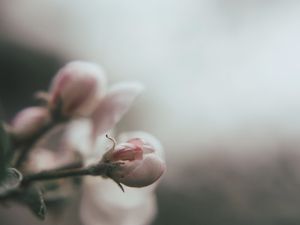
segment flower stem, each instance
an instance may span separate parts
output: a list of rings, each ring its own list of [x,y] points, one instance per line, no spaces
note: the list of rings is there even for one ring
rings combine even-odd
[[[95,165],[94,165],[84,168],[69,169],[63,170],[56,170],[44,171],[36,174],[32,174],[24,176],[22,181],[21,184],[23,186],[27,185],[32,182],[37,181],[53,180],[54,179],[64,178],[71,177],[88,175],[95,176],[102,176],[106,177],[113,168],[116,168],[116,165],[108,163],[103,163]]]

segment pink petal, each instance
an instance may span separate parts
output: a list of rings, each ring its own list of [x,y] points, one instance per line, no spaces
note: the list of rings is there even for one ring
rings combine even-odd
[[[143,157],[143,152],[141,147],[136,145],[132,144],[125,143],[119,145],[120,147],[117,146],[115,150],[112,154],[112,160],[116,161],[121,160],[127,160],[131,161],[136,160],[141,160]],[[125,145],[127,144],[127,146]]]
[[[143,146],[144,142],[141,138],[133,138],[127,141],[127,142],[138,146],[141,147]]]
[[[51,108],[55,108],[57,105],[59,100],[61,100],[63,104],[63,113],[66,115],[72,115],[89,116],[94,111],[98,104],[98,101],[102,98],[106,91],[106,77],[104,71],[97,65],[93,63],[86,62],[80,61],[74,61],[67,64],[61,69],[57,73],[52,82],[50,89],[50,93],[51,97],[49,102]]]
[[[142,146],[144,154],[151,153],[155,152],[160,158],[164,159],[165,157],[164,151],[162,145],[158,139],[151,134],[148,133],[143,131],[133,131],[129,132],[125,132],[119,135],[118,140],[118,142],[122,143],[123,142],[127,142],[132,143],[132,141],[139,140],[143,142],[143,146]]]
[[[88,101],[96,96],[97,86],[94,80],[90,78],[87,78],[84,83],[85,84],[75,89],[77,91],[71,94],[74,96],[70,97],[74,99],[74,101],[70,101],[69,104],[66,104],[65,109],[66,114],[70,114],[72,111],[76,111],[78,109]]]
[[[127,169],[131,172],[129,172],[124,176],[117,180],[121,183],[122,183],[127,186],[134,187],[144,187],[152,184],[159,179],[164,172],[165,172],[166,168],[165,162],[155,155],[151,154],[153,155],[148,155],[144,157],[143,162],[134,169],[132,171],[131,168]]]
[[[105,97],[101,102],[92,115],[93,129],[92,137],[95,141],[96,136],[100,135],[106,132],[115,126],[126,112],[128,111],[133,102],[143,89],[143,87],[140,83],[136,82],[131,82],[129,83],[121,83],[114,86],[111,89]]]
[[[47,108],[36,106],[34,107],[29,107],[24,109],[17,114],[14,118],[11,125],[12,131],[16,138],[21,139],[29,137],[35,133],[50,121],[50,114]]]

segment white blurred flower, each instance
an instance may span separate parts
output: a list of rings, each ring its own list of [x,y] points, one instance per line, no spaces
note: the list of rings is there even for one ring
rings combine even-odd
[[[90,120],[85,118],[81,118],[83,119],[78,119],[71,122],[66,129],[66,134],[62,137],[66,139],[66,145],[71,149],[78,152],[81,155],[85,158],[92,154],[93,153],[92,148],[91,134],[92,130],[92,124]]]
[[[147,225],[152,222],[156,214],[157,209],[156,204],[156,198],[154,192],[155,185],[149,186],[141,189],[133,188],[126,188],[126,193],[123,193],[119,188],[112,180],[100,178],[95,179],[91,178],[85,178],[84,183],[85,181],[80,209],[80,214],[81,220],[84,225]]]
[[[66,136],[69,141],[69,146],[74,149],[81,153],[83,156],[87,157],[94,154],[96,150],[97,152],[96,143],[100,140],[101,143],[103,143],[104,136],[103,135],[109,132],[113,129],[123,116],[129,109],[136,98],[143,90],[143,85],[137,82],[122,82],[111,87],[108,91],[98,103],[97,107],[92,113],[90,118],[86,118],[74,121],[70,125],[67,132]]]
[[[111,87],[107,94],[101,102],[93,113],[92,116],[93,130],[92,137],[94,140],[97,136],[106,132],[115,126],[119,122],[122,117],[129,109],[136,98],[144,89],[143,85],[138,82],[123,82],[115,85]]]
[[[40,172],[46,170],[50,170],[58,168],[72,163],[77,160],[77,154],[75,151],[71,151],[66,144],[65,139],[61,138],[66,129],[65,125],[60,125],[55,127],[51,130],[41,139],[34,145],[27,158],[27,162],[24,169],[28,172],[35,172],[33,173]]]

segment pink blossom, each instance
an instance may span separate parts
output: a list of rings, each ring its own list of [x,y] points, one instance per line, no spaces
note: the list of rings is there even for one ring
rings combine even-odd
[[[50,121],[50,116],[49,112],[46,108],[42,107],[28,107],[19,112],[14,118],[11,124],[10,130],[14,136],[18,139],[23,139],[27,138],[31,136],[35,133],[39,131],[42,127]]]
[[[125,185],[132,187],[142,187],[147,186],[153,183],[159,179],[164,172],[166,168],[162,153],[160,148],[156,150],[155,146],[157,146],[158,140],[151,135],[144,132],[143,133],[142,137],[131,138],[124,143],[118,145],[113,149],[107,152],[104,156],[103,160],[109,162],[120,163],[120,169],[112,172],[111,176],[114,180]]]
[[[69,116],[75,115],[88,116],[94,110],[105,91],[106,83],[106,78],[103,71],[98,65],[91,63],[79,61],[75,61],[69,63],[59,70],[52,82],[50,89],[50,100],[49,104],[52,109],[56,108],[61,100],[62,108],[62,114]]]

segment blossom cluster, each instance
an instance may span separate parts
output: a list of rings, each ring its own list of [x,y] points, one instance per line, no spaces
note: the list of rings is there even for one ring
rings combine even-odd
[[[155,213],[155,201],[154,190],[159,179],[165,170],[164,154],[161,145],[157,139],[148,133],[139,131],[122,133],[117,140],[111,137],[114,133],[113,129],[123,116],[129,109],[136,98],[143,90],[143,85],[138,82],[122,82],[107,88],[107,78],[101,67],[93,63],[79,61],[75,61],[67,64],[56,73],[47,92],[38,92],[36,96],[44,102],[39,106],[32,106],[24,109],[17,114],[10,124],[6,126],[8,132],[11,136],[18,152],[16,167],[23,173],[36,173],[63,168],[75,162],[79,163],[81,168],[95,164],[106,164],[114,166],[103,177],[84,177],[82,182],[83,190],[82,204],[80,208],[82,222],[87,225],[100,224],[127,224],[136,225],[149,224]],[[125,194],[119,191],[116,184],[127,186]],[[63,188],[68,182],[64,181],[59,183]]]

